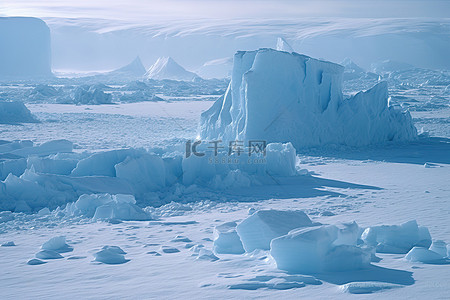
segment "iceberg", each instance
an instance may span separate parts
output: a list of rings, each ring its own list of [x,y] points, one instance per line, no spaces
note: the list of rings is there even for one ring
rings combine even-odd
[[[139,56],[137,56],[133,61],[126,65],[120,68],[110,72],[108,75],[116,75],[132,77],[135,76],[135,77],[139,77],[143,76],[146,72],[146,70]]]
[[[37,123],[39,122],[33,115],[30,111],[24,104],[23,102],[15,101],[0,101],[0,124],[8,124],[31,123]]]
[[[369,90],[360,92],[346,99],[342,92],[342,79],[344,67],[334,63],[318,60],[301,54],[269,49],[261,49],[254,51],[240,51],[235,54],[232,78],[224,97],[217,100],[210,109],[202,114],[200,124],[200,139],[220,139],[226,141],[236,141],[264,140],[268,143],[277,142],[285,143],[290,141],[296,149],[333,144],[352,146],[364,146],[372,144],[379,144],[391,141],[407,141],[416,139],[417,133],[409,113],[400,110],[389,105],[387,83],[381,82]]]
[[[188,71],[181,66],[174,60],[170,57],[160,57],[150,68],[146,73],[145,76],[147,79],[162,80],[169,79],[167,80],[186,81],[191,81],[196,80],[200,78],[197,74]]]
[[[51,65],[51,57],[50,30],[46,23],[41,19],[29,17],[0,17],[0,39],[1,43],[0,52],[0,79],[19,79],[44,78],[52,76]]]

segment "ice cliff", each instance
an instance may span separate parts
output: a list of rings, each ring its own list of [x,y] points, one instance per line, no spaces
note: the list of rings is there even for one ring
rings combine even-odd
[[[27,17],[0,17],[0,79],[8,79],[15,78],[24,79],[40,77],[47,77],[52,75],[51,68],[51,58],[50,31],[45,22],[40,19]]]
[[[383,143],[389,141],[402,141],[416,139],[417,132],[409,112],[403,112],[389,105],[387,84],[383,81],[367,91],[360,92],[349,98],[344,98],[342,91],[342,79],[344,68],[340,65],[315,59],[304,55],[269,49],[260,49],[256,51],[239,51],[235,55],[231,82],[224,96],[215,102],[211,108],[202,114],[200,128],[200,138],[205,139],[221,139],[227,141],[238,140],[242,141],[257,140],[264,140],[268,142],[291,142],[296,149],[331,144],[341,144],[351,146],[360,146]]]

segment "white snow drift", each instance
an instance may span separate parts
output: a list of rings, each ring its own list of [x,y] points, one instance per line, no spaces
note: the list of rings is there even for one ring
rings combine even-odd
[[[291,142],[296,149],[327,144],[342,144],[352,146],[360,146],[395,141],[415,140],[417,133],[409,113],[400,111],[389,105],[387,85],[384,81],[366,91],[345,99],[341,90],[343,67],[336,64],[311,58],[303,55],[270,49],[261,49],[256,51],[240,51],[235,54],[232,78],[224,97],[219,99],[210,109],[202,114],[200,132],[201,139],[221,139],[227,141],[239,140],[243,141],[254,140],[265,140],[269,142]]]

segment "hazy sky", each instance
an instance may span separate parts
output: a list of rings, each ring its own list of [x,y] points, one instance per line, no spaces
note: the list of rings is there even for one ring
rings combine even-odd
[[[311,1],[299,0],[125,0],[59,0],[55,1],[35,0],[1,0],[0,5],[0,14],[7,15],[21,15],[41,17],[111,18],[137,22],[146,20],[150,17],[159,19],[174,18],[186,19],[195,18],[231,18],[256,17],[325,16],[354,17],[450,17],[450,1],[442,0],[375,0],[371,1],[365,0],[332,1],[316,0]]]
[[[57,69],[84,70],[102,70],[120,67],[139,54],[148,68],[159,56],[171,56],[189,68],[194,69],[209,60],[232,56],[236,50],[249,50],[261,47],[274,47],[277,36],[282,36],[292,43],[295,50],[305,54],[332,60],[338,62],[347,56],[366,66],[375,60],[391,58],[404,60],[408,62],[436,66],[449,65],[447,55],[450,42],[450,1],[442,0],[417,1],[413,0],[378,0],[374,1],[360,0],[335,1],[317,0],[312,1],[298,0],[122,0],[0,0],[0,16],[29,16],[43,18],[51,28],[52,36],[53,66]]]

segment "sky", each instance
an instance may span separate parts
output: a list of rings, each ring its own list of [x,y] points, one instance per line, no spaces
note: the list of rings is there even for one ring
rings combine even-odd
[[[48,1],[0,0],[0,16],[28,16],[42,18],[49,25],[52,35],[53,65],[55,69],[80,71],[113,69],[127,63],[139,54],[147,68],[160,56],[171,56],[192,70],[209,60],[231,56],[237,50],[250,50],[262,47],[273,47],[278,35],[287,39],[298,52],[338,62],[348,56],[367,68],[374,59],[403,58],[410,63],[424,56],[430,57],[419,64],[437,66],[443,65],[445,58],[438,59],[447,49],[449,39],[450,1],[382,0],[375,1],[359,0],[336,1],[274,0],[118,0],[68,0]],[[413,52],[404,56],[405,46]],[[422,41],[428,35],[427,41]]]

